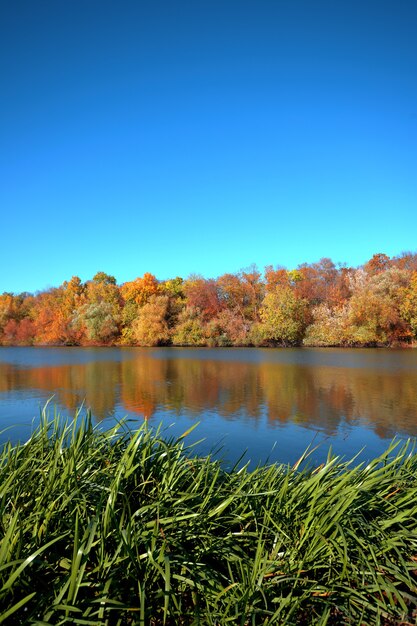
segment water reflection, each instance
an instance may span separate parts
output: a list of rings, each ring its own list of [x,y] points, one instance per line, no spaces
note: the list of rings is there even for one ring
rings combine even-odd
[[[57,403],[72,413],[84,399],[96,418],[101,420],[120,411],[149,419],[162,412],[178,415],[200,416],[206,412],[213,412],[223,420],[241,420],[255,422],[265,416],[270,427],[292,423],[319,430],[334,437],[343,425],[368,424],[380,438],[390,438],[397,432],[415,436],[417,432],[417,352],[406,354],[368,351],[361,367],[361,353],[347,352],[346,366],[339,350],[338,365],[329,365],[329,352],[295,350],[296,358],[290,359],[285,351],[255,351],[256,357],[245,358],[248,351],[203,351],[204,357],[193,351],[119,350],[108,355],[112,357],[105,359],[106,354],[100,353],[100,358],[87,360],[80,349],[83,359],[73,358],[77,351],[72,352],[71,363],[57,364],[54,352],[53,363],[48,364],[48,350],[44,351],[44,365],[39,365],[39,353],[35,365],[25,359],[3,360],[0,364],[0,392],[9,396],[21,393],[44,398],[54,395]],[[384,367],[384,359],[390,359],[391,369]],[[370,367],[375,358],[380,358],[379,365]],[[8,417],[0,413],[3,423]],[[271,359],[274,353],[283,357]]]

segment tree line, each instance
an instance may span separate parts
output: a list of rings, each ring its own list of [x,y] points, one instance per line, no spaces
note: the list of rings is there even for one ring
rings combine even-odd
[[[226,273],[215,279],[192,275],[185,279],[179,277],[160,281],[151,272],[118,286],[115,277],[100,271],[84,284],[77,275],[57,287],[33,294],[25,292],[18,294],[5,292],[0,297],[0,345],[66,345],[70,346],[119,345],[155,346],[166,345],[191,346],[391,346],[411,344],[417,342],[417,253],[406,252],[392,258],[382,253],[375,254],[365,265],[355,268],[333,263],[328,257],[311,264],[304,263],[291,270],[281,267],[266,266],[263,275],[255,265],[235,273]]]

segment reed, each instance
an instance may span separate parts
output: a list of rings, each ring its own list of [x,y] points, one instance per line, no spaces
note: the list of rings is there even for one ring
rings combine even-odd
[[[46,409],[39,427],[25,444],[5,444],[0,456],[0,624],[155,625],[168,625],[367,624],[415,624],[417,552],[417,457],[411,444],[393,443],[382,456],[365,465],[330,456],[320,467],[269,465],[250,471],[246,467],[225,471],[217,460],[196,457],[192,446],[187,445],[187,433],[175,440],[145,425],[133,433],[124,422],[106,431],[93,427],[89,414],[64,423],[57,414],[49,420]]]

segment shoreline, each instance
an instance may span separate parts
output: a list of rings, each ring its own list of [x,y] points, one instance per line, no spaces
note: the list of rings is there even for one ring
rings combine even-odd
[[[56,343],[56,344],[47,343],[43,344],[0,344],[0,348],[70,348],[119,348],[164,349],[176,348],[221,350],[232,349],[262,349],[271,350],[278,349],[282,350],[293,349],[323,349],[327,350],[338,349],[348,350],[371,349],[410,350],[417,349],[417,342],[410,343],[399,343],[387,345],[382,344],[372,345],[367,344],[359,345],[257,345],[250,344],[213,346],[205,344],[198,345],[176,344],[170,344],[153,346],[145,345],[112,343],[114,344],[98,343],[69,345]]]

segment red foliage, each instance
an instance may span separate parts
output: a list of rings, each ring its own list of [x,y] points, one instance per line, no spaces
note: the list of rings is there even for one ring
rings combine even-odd
[[[199,310],[204,320],[208,320],[214,317],[221,311],[222,307],[221,301],[219,295],[219,290],[216,281],[209,279],[205,279],[199,276],[191,277],[184,283],[184,290],[186,297],[188,306]]]

